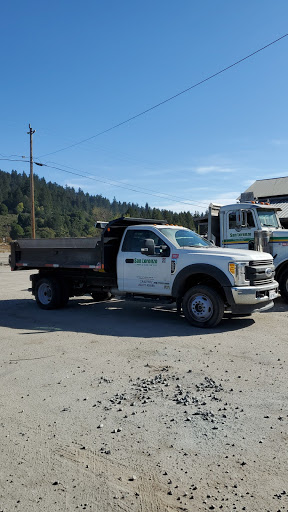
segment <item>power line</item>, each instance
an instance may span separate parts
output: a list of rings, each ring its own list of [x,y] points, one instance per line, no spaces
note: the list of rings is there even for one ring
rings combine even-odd
[[[190,203],[189,199],[186,200],[185,198],[175,195],[168,194],[163,192],[157,196],[160,197],[174,200],[175,198],[183,202],[187,201],[187,204],[194,204],[197,206],[206,207],[207,203],[198,204],[196,203]],[[107,183],[116,186],[121,186],[121,188],[126,188],[123,184],[123,183],[118,180],[108,180],[108,179],[101,176],[97,177],[105,183]],[[154,190],[136,185],[137,191],[138,192],[145,191],[155,193],[155,190]],[[80,170],[67,165],[59,164],[56,162],[50,162],[53,164],[57,165],[61,165],[67,169],[70,169],[74,171],[80,172]],[[48,163],[46,164],[41,164],[34,161],[35,164],[38,165],[45,166],[49,167]],[[94,177],[95,175],[91,173],[86,173],[83,177],[88,178],[87,174],[88,174],[89,174]],[[127,186],[128,187],[136,186],[128,183]],[[128,188],[126,189],[129,190],[135,191],[134,189]]]
[[[148,192],[143,191],[128,187],[123,185],[117,184],[103,178],[104,179],[97,178],[90,176],[84,175],[78,172],[69,171],[62,168],[45,164],[42,164],[43,166],[57,170],[67,173],[85,178],[94,181],[101,182],[106,184],[111,185],[131,191],[138,193],[144,193],[144,194],[164,199],[163,195],[152,192],[152,191]],[[182,204],[190,205],[201,207],[206,207],[207,209],[208,204],[203,204],[205,203],[199,204],[195,203],[181,200],[171,199],[171,201],[175,202],[179,202]]]
[[[29,160],[19,159],[2,158],[1,158],[0,157],[0,161],[5,161],[16,162],[20,162],[29,163]],[[27,158],[26,156],[25,158]]]
[[[283,39],[288,36],[288,32],[282,36],[257,50],[250,54],[226,67],[202,80],[172,96],[149,108],[117,124],[90,137],[77,142],[65,147],[49,153],[44,154],[39,157],[40,158],[60,152],[71,148],[81,144],[89,141],[97,137],[115,129],[145,114],[176,98],[182,95],[217,76],[232,68],[262,51]]]
[[[0,152],[0,156],[7,158],[18,157],[24,159],[24,158],[28,158],[28,157],[21,155],[16,154],[8,155],[4,155],[1,153]]]
[[[207,208],[209,203],[200,203],[192,202],[189,200],[184,200],[178,196],[168,194],[164,193],[158,194],[153,190],[142,187],[132,188],[132,185],[122,185],[120,181],[114,180],[109,180],[105,178],[101,177],[97,178],[94,175],[90,176],[81,174],[79,170],[68,166],[63,166],[78,172],[70,171],[57,166],[54,166],[43,163],[37,162],[34,159],[33,163],[36,165],[46,167],[77,176],[106,184],[120,188],[138,193],[142,193],[146,195],[157,197],[163,199],[167,198],[171,200],[172,202],[184,204],[188,206],[195,206],[203,208]],[[6,158],[0,158],[0,160],[29,163],[29,160],[18,160]]]

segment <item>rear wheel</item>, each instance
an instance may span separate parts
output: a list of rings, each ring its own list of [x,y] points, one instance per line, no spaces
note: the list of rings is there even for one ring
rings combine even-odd
[[[51,309],[55,309],[60,307],[62,298],[60,284],[55,278],[46,277],[38,280],[36,284],[35,291],[35,295],[36,301],[40,308],[48,310]]]
[[[184,314],[189,323],[194,326],[203,328],[208,327],[214,327],[222,320],[224,312],[224,302],[220,295],[213,289],[204,285],[197,285],[187,291],[184,296],[182,305]]]
[[[288,302],[288,269],[286,269],[280,276],[279,280],[279,284],[280,292],[283,298]]]
[[[113,295],[109,292],[101,291],[97,292],[92,292],[91,295],[94,301],[99,302],[109,300],[111,300],[112,296]]]

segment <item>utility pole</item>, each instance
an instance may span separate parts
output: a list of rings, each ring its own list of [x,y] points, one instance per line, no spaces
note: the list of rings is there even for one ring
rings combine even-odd
[[[34,195],[34,187],[33,166],[33,150],[32,137],[36,130],[32,130],[32,128],[30,124],[29,125],[29,132],[26,133],[30,135],[30,191],[31,213],[31,226],[32,238],[35,239],[35,214]]]

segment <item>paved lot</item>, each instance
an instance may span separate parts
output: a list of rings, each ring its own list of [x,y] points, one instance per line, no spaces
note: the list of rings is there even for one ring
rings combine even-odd
[[[279,299],[273,311],[241,319],[226,318],[215,330],[205,331],[191,327],[171,308],[162,308],[118,301],[96,303],[89,297],[71,300],[67,309],[49,312],[40,310],[29,292],[29,272],[10,272],[0,254],[0,377],[1,381],[0,412],[1,463],[0,468],[0,511],[70,511],[74,510],[155,512],[223,510],[228,511],[274,512],[288,510],[287,458],[287,347],[288,305]]]
[[[8,263],[9,253],[5,252],[0,252],[0,266],[7,265]]]

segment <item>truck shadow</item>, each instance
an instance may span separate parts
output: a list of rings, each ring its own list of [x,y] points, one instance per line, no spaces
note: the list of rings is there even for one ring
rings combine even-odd
[[[216,328],[208,329],[197,328],[189,325],[184,317],[179,315],[173,305],[162,306],[151,303],[136,302],[127,302],[115,299],[105,302],[93,302],[90,298],[82,297],[70,300],[67,307],[63,309],[49,311],[41,310],[33,299],[9,300],[0,300],[0,326],[26,331],[18,334],[24,335],[58,331],[58,332],[77,332],[100,335],[123,337],[151,338],[182,337],[236,331],[252,325],[255,321],[255,317],[232,318],[227,314]]]

